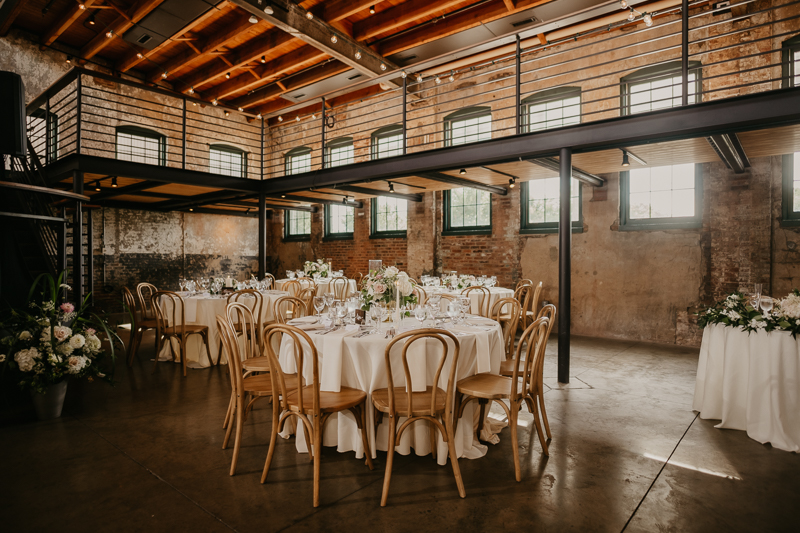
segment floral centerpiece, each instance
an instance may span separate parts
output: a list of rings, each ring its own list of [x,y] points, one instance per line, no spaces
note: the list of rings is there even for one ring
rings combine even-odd
[[[312,277],[316,274],[324,278],[329,276],[330,265],[322,259],[318,259],[315,261],[306,261],[304,264],[304,272],[307,276]]]
[[[373,302],[383,302],[387,304],[396,304],[398,300],[401,307],[407,304],[417,304],[417,295],[413,293],[414,285],[406,272],[401,271],[392,265],[376,271],[371,271],[362,281],[363,287],[361,291],[363,302],[362,310],[369,310]]]
[[[727,326],[736,327],[748,332],[761,330],[770,331],[777,330],[790,332],[795,338],[800,332],[800,291],[794,289],[791,293],[781,300],[776,299],[772,311],[765,315],[756,308],[746,295],[741,292],[735,292],[705,310],[698,312],[698,326],[704,328],[709,325],[720,324]]]
[[[472,275],[451,275],[444,278],[443,284],[451,289],[464,289],[473,286],[478,286],[477,278]]]
[[[0,365],[4,374],[9,372],[21,388],[28,389],[35,394],[47,394],[54,386],[62,384],[64,388],[66,378],[86,378],[91,381],[96,378],[112,382],[115,343],[123,344],[104,319],[93,313],[87,317],[88,294],[79,309],[69,302],[61,301],[60,294],[71,289],[68,285],[61,283],[63,274],[55,281],[49,274],[43,274],[36,279],[28,295],[28,308],[11,311],[0,323],[2,338],[0,342]],[[111,341],[111,360],[110,371],[102,368],[107,355],[102,348],[101,335]],[[41,280],[43,289],[38,298],[32,298]]]

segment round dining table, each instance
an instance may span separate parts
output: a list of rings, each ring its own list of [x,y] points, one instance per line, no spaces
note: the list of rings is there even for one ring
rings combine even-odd
[[[344,386],[367,391],[367,432],[371,456],[375,458],[377,450],[387,450],[389,422],[387,416],[375,431],[374,412],[371,396],[372,390],[388,387],[385,360],[385,350],[391,339],[384,336],[389,324],[384,324],[381,332],[367,335],[357,326],[351,326],[327,333],[316,317],[305,317],[291,323],[307,332],[318,351],[320,362],[320,386],[322,391],[338,392]],[[496,322],[473,315],[461,326],[446,325],[456,336],[460,345],[455,381],[480,373],[498,374],[505,355],[501,326]],[[339,452],[355,451],[357,458],[363,457],[364,450],[355,417],[348,411],[330,415],[323,432],[323,446],[336,447]],[[438,342],[427,339],[410,346],[408,358],[412,382],[416,390],[432,384],[441,347]],[[488,447],[479,442],[475,435],[477,404],[471,401],[466,407],[456,430],[455,445],[458,456],[472,459],[484,456]],[[430,426],[427,422],[419,421],[411,424],[395,447],[398,453],[408,455],[412,448],[418,456],[431,454]],[[280,348],[279,361],[285,373],[297,373],[292,338],[284,336]],[[392,348],[390,355],[395,386],[405,386],[405,380],[401,358],[402,342]],[[299,453],[308,453],[302,424],[297,424],[296,447]],[[437,459],[440,464],[445,464],[448,456],[447,445],[438,436]],[[420,328],[420,323],[415,318],[405,318],[399,332]],[[439,386],[446,391],[449,362],[442,371]],[[309,358],[303,373],[308,383],[312,382],[311,364]],[[288,423],[281,435],[287,439],[292,432]],[[452,339],[446,338],[450,349],[454,348]],[[304,345],[304,352],[309,353],[310,349]]]
[[[186,323],[204,325],[209,327],[209,345],[212,361],[216,362],[219,356],[221,364],[227,364],[227,357],[223,352],[220,357],[219,346],[220,342],[216,322],[217,314],[225,317],[228,295],[213,295],[206,293],[192,295],[188,292],[178,292],[184,304]],[[210,366],[208,360],[204,344],[200,335],[190,335],[186,345],[187,368],[205,368]],[[262,324],[266,325],[275,321],[274,304],[277,299],[283,296],[288,296],[288,292],[277,290],[260,291],[263,297],[262,317]],[[159,354],[159,360],[172,360],[172,354],[169,344],[165,343]],[[247,305],[252,309],[255,304],[255,298],[244,296],[239,301]],[[179,353],[179,348],[177,340],[173,338],[172,343],[175,353]],[[162,297],[161,304],[171,305],[168,299]],[[170,317],[171,309],[164,309]]]
[[[515,292],[511,289],[500,287],[489,287],[490,299],[488,309],[490,313],[493,306],[498,300],[506,298],[513,298]],[[459,296],[467,289],[460,289],[452,290],[442,287],[421,287],[425,290],[428,297],[434,294],[444,294],[452,296]],[[468,295],[470,296],[471,306],[470,312],[474,314],[479,314],[480,312],[482,291],[470,291]],[[440,302],[441,311],[446,311],[449,303],[448,299],[442,298]]]

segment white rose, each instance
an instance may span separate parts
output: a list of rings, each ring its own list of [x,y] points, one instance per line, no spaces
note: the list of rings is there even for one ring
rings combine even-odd
[[[63,326],[55,326],[53,329],[53,333],[56,339],[60,342],[65,340],[71,336],[72,331],[69,327]]]
[[[100,350],[101,346],[101,341],[97,336],[91,335],[86,336],[86,347],[90,353],[94,353]]]
[[[29,348],[29,349],[18,351],[14,358],[22,372],[28,372],[32,370],[36,361],[41,355],[35,347]]]
[[[65,356],[69,356],[73,353],[74,349],[69,343],[61,343],[63,344],[59,344],[56,348],[56,352],[60,354]]]
[[[398,275],[399,271],[396,267],[392,266],[386,268],[384,275],[384,277],[390,278],[394,277]]]
[[[82,335],[78,334],[77,334],[70,338],[69,342],[70,346],[74,349],[79,349],[83,347],[85,343],[85,339]]]
[[[70,356],[67,361],[69,366],[68,369],[68,373],[73,374],[78,374],[85,367],[88,360],[87,358],[80,356]]]
[[[22,331],[19,335],[18,338],[23,341],[31,339],[32,337],[31,333],[29,331],[25,330],[26,331]]]

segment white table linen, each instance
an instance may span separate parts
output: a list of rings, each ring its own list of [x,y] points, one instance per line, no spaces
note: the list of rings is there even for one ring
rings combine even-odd
[[[774,448],[795,452],[800,451],[800,339],[793,338],[790,333],[781,331],[748,333],[740,329],[721,325],[712,325],[705,328],[700,352],[693,406],[703,419],[719,419],[718,428],[745,430],[748,436],[761,443],[771,443]]]
[[[491,312],[493,306],[498,300],[506,298],[513,298],[514,294],[513,290],[507,288],[497,287],[488,288],[490,293],[489,311]],[[469,295],[471,302],[471,307],[470,312],[473,314],[480,314],[480,298],[483,293],[480,291],[470,291]],[[429,297],[433,294],[446,294],[454,296],[458,296],[462,294],[463,290],[450,291],[446,289],[431,287],[423,287]],[[445,299],[440,299],[440,306],[442,311],[446,311],[449,301]]]
[[[322,278],[317,282],[317,295],[322,295],[330,291],[330,278]],[[357,285],[355,279],[348,279],[348,285],[349,295],[354,295],[357,291]],[[277,290],[282,290],[284,284],[291,280],[287,279],[275,280],[275,286]]]
[[[374,425],[374,411],[370,396],[373,390],[388,387],[384,350],[389,342],[382,333],[356,338],[357,331],[342,330],[319,336],[315,331],[307,331],[320,354],[320,382],[322,391],[339,391],[342,385],[367,391],[367,431],[372,457],[376,457],[376,450],[386,450],[388,443],[388,422],[386,418],[375,433]],[[490,322],[492,328],[458,327],[453,330],[461,344],[455,381],[482,372],[498,373],[504,356],[502,332],[498,323]],[[323,434],[323,446],[336,446],[339,452],[355,451],[357,457],[361,458],[364,451],[354,416],[349,411],[330,416]],[[409,351],[409,364],[415,389],[422,388],[420,377],[425,377],[425,385],[432,385],[440,348],[437,341],[426,340],[415,343]],[[476,441],[474,419],[477,410],[473,401],[466,408],[455,437],[456,451],[459,457],[476,458],[485,455],[487,447]],[[417,456],[431,453],[429,426],[428,422],[415,422],[404,433],[396,448],[397,453],[408,455],[413,447]],[[280,349],[280,362],[285,372],[295,374],[296,368],[293,353],[293,341],[285,336]],[[403,343],[398,343],[392,350],[391,358],[395,386],[406,385],[400,357]],[[438,437],[437,458],[439,464],[446,464],[448,446]],[[298,425],[297,450],[302,453],[307,452],[302,425]],[[438,385],[446,390],[449,366],[445,365]],[[309,359],[303,374],[311,382],[311,364]],[[405,319],[405,325],[419,327],[416,319]],[[288,424],[282,434],[286,438],[290,432]],[[452,340],[447,340],[452,350]]]
[[[219,338],[216,321],[216,315],[226,315],[227,296],[215,296],[207,294],[202,294],[191,297],[183,297],[186,323],[204,325],[209,327],[209,349],[211,353],[212,361],[216,362],[219,352]],[[201,335],[190,335],[186,345],[187,368],[207,368],[209,364]],[[273,309],[275,301],[282,296],[288,296],[287,292],[274,290],[262,292],[263,299],[262,320],[264,324],[275,321]],[[159,360],[173,360],[169,345],[165,343],[159,355]],[[255,298],[241,297],[240,301],[252,309],[255,304]],[[172,343],[176,353],[180,353],[177,340],[172,339]],[[227,358],[223,352],[220,360],[220,364],[227,364]],[[162,297],[162,306],[169,305],[169,300]],[[171,318],[171,308],[165,310]]]

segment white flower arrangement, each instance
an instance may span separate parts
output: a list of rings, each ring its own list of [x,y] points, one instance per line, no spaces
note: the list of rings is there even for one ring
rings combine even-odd
[[[412,303],[417,303],[417,296],[413,293],[414,285],[406,272],[401,271],[394,266],[389,266],[375,272],[372,272],[363,279],[363,288],[361,292],[364,302],[363,309],[368,310],[373,302],[383,302],[387,303],[400,299],[400,306]]]
[[[304,264],[304,273],[308,276],[313,277],[314,274],[316,274],[320,277],[328,277],[330,274],[330,265],[322,259],[318,259],[315,261],[306,261]]]
[[[698,312],[698,326],[702,328],[714,324],[736,327],[748,332],[764,330],[768,332],[773,331],[788,331],[795,339],[800,332],[800,291],[794,289],[791,293],[781,300],[775,299],[775,304],[771,313],[763,314],[752,300],[748,301],[743,293],[733,293],[713,306]]]
[[[474,286],[479,286],[477,279],[474,275],[452,275],[445,278],[444,285],[452,289],[463,289]]]

